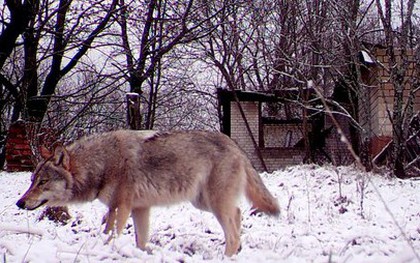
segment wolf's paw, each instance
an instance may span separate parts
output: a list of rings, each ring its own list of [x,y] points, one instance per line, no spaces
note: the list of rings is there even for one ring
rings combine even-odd
[[[117,236],[115,231],[113,230],[112,230],[108,237],[105,241],[104,244],[107,245],[111,242],[111,240],[115,238]],[[108,235],[108,233],[105,233],[104,231],[104,233]]]
[[[113,221],[111,224],[111,222],[107,222],[105,228],[103,232],[105,234],[109,234],[110,232],[114,232],[114,225]]]
[[[104,233],[107,234],[111,232],[109,231],[114,231],[116,216],[116,211],[111,209],[103,216],[102,223],[102,224],[106,224],[105,226]]]

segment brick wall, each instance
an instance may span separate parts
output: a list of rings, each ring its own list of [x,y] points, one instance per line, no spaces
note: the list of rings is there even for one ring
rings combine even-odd
[[[325,150],[331,159],[334,164],[343,165],[351,164],[354,160],[347,148],[347,146],[342,140],[341,136],[338,132],[331,118],[327,115],[325,119],[325,127],[333,127],[331,132],[326,138],[326,143],[325,141],[326,146]],[[347,139],[351,140],[350,126],[350,122],[348,120],[345,116],[339,114],[335,114],[334,117],[339,124],[342,131]]]
[[[375,51],[376,60],[384,67],[380,66],[376,67],[375,72],[376,79],[371,82],[373,85],[370,95],[371,110],[372,116],[372,130],[376,136],[392,136],[392,126],[388,111],[389,111],[392,117],[394,98],[394,88],[389,79],[390,77],[390,72],[389,57],[386,53],[386,49],[380,48]],[[411,51],[408,51],[409,61],[409,68],[406,80],[407,82],[407,87],[404,91],[405,102],[409,93],[410,85],[410,75],[416,74],[415,69],[416,62],[414,55]],[[418,91],[416,95],[414,110],[416,111],[420,111],[420,92]],[[395,55],[399,56],[399,51],[397,50]]]
[[[285,134],[281,136],[279,134],[279,130],[276,130],[273,125],[270,130],[275,133],[269,136],[266,133],[265,136],[269,141],[265,148],[261,147],[259,149],[269,172],[278,170],[287,166],[302,163],[303,159],[303,150],[299,149],[282,147],[278,147],[276,140],[276,136],[280,136],[279,138],[283,138]],[[263,171],[263,166],[249,134],[236,102],[231,102],[231,138],[236,141],[249,157],[254,167],[259,171]],[[259,143],[259,129],[260,121],[259,102],[249,101],[243,101],[241,104],[255,140]],[[277,125],[282,132],[285,129],[282,125]]]
[[[302,130],[303,128],[301,124],[296,124],[292,123],[290,124],[264,124],[263,130],[264,136],[264,147],[293,147],[302,137]]]
[[[267,167],[270,172],[281,169],[288,166],[295,165],[303,163],[304,152],[303,149],[280,147],[282,148],[269,148],[261,149],[261,152]]]
[[[8,135],[6,141],[6,170],[10,172],[19,171],[30,171],[34,169],[34,166],[30,144],[30,143],[27,137],[26,127],[24,121],[18,121],[11,125],[9,129]]]
[[[231,138],[238,143],[241,147],[246,153],[250,159],[255,168],[259,170],[263,170],[263,168],[253,143],[239,109],[237,103],[233,101],[231,104]],[[254,137],[257,142],[259,141],[259,103],[252,101],[245,101],[241,103],[242,108],[245,113],[247,121],[251,129],[252,133]]]

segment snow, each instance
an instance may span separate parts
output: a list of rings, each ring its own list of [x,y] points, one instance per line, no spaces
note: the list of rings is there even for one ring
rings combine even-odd
[[[223,231],[212,214],[198,210],[187,203],[166,207],[153,208],[151,217],[150,240],[147,253],[135,248],[134,233],[131,219],[121,236],[105,244],[108,237],[102,233],[104,226],[99,225],[107,208],[98,201],[68,207],[73,218],[65,226],[46,220],[37,220],[43,210],[28,211],[20,210],[14,205],[29,185],[30,173],[0,173],[0,262],[145,262],[329,262],[420,262],[420,180],[398,180],[375,174],[364,173],[351,166],[343,167],[303,165],[288,167],[278,172],[261,174],[266,185],[277,198],[282,209],[281,216],[277,218],[261,215],[250,216],[250,206],[244,199],[239,200],[243,216],[241,237],[242,248],[238,255],[228,258],[223,256],[224,246]]]
[[[370,64],[374,64],[375,62],[375,60],[371,57],[369,53],[363,50],[361,52],[363,59],[363,61]]]

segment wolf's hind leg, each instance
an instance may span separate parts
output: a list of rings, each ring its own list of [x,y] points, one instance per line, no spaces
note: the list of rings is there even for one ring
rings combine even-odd
[[[221,225],[223,229],[225,237],[226,245],[225,251],[225,255],[230,256],[237,253],[240,247],[240,223],[241,217],[239,208],[226,206],[223,206],[213,209],[214,214]]]
[[[132,216],[135,229],[136,237],[136,241],[137,247],[138,247],[143,250],[147,249],[146,248],[146,244],[148,240],[149,225],[149,221],[150,209],[149,207],[145,208],[137,208],[132,210]]]

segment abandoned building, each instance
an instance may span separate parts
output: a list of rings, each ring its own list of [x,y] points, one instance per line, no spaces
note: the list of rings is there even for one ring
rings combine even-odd
[[[312,98],[316,96],[314,90],[310,88],[287,88],[266,93],[237,90],[233,91],[220,88],[217,92],[219,103],[219,110],[221,131],[235,140],[250,157],[255,168],[260,171],[273,171],[289,165],[299,164],[309,160],[321,163],[328,162],[336,164],[349,164],[354,160],[328,114],[321,110],[322,104],[319,100],[307,107],[303,107],[296,102],[298,97]],[[385,48],[375,48],[373,58],[366,52],[361,53],[361,59],[365,65],[362,78],[368,88],[367,93],[369,104],[369,119],[359,115],[360,124],[370,130],[371,138],[370,153],[374,155],[378,154],[388,145],[392,138],[392,126],[389,116],[389,111],[392,110],[394,92],[393,86],[389,81],[389,73],[386,69],[388,59]],[[333,114],[346,137],[358,153],[357,147],[359,138],[357,129],[351,124],[351,120],[347,117],[339,114]],[[420,112],[420,92],[416,91],[414,105],[414,112]],[[414,71],[415,62],[413,54],[410,55],[412,59],[409,74],[419,74]],[[335,94],[340,93],[340,85],[337,85]],[[340,101],[345,107],[346,101]],[[413,154],[419,154],[418,150]]]
[[[352,157],[345,152],[346,145],[340,139],[337,133],[332,132],[332,124],[325,129],[325,124],[328,120],[325,115],[314,112],[307,112],[311,116],[304,120],[301,107],[294,107],[290,102],[294,96],[298,96],[299,91],[293,90],[286,90],[276,94],[269,94],[257,92],[233,91],[218,89],[221,120],[221,131],[235,140],[248,155],[255,168],[260,171],[273,171],[289,165],[299,164],[305,161],[305,158],[310,158],[308,150],[305,146],[305,131],[311,140],[316,158],[331,162],[333,158],[339,157],[341,159],[335,161],[342,164],[352,162]],[[269,109],[280,105],[280,109],[273,110]],[[341,128],[348,133],[348,127]],[[327,151],[325,145],[329,146]]]

